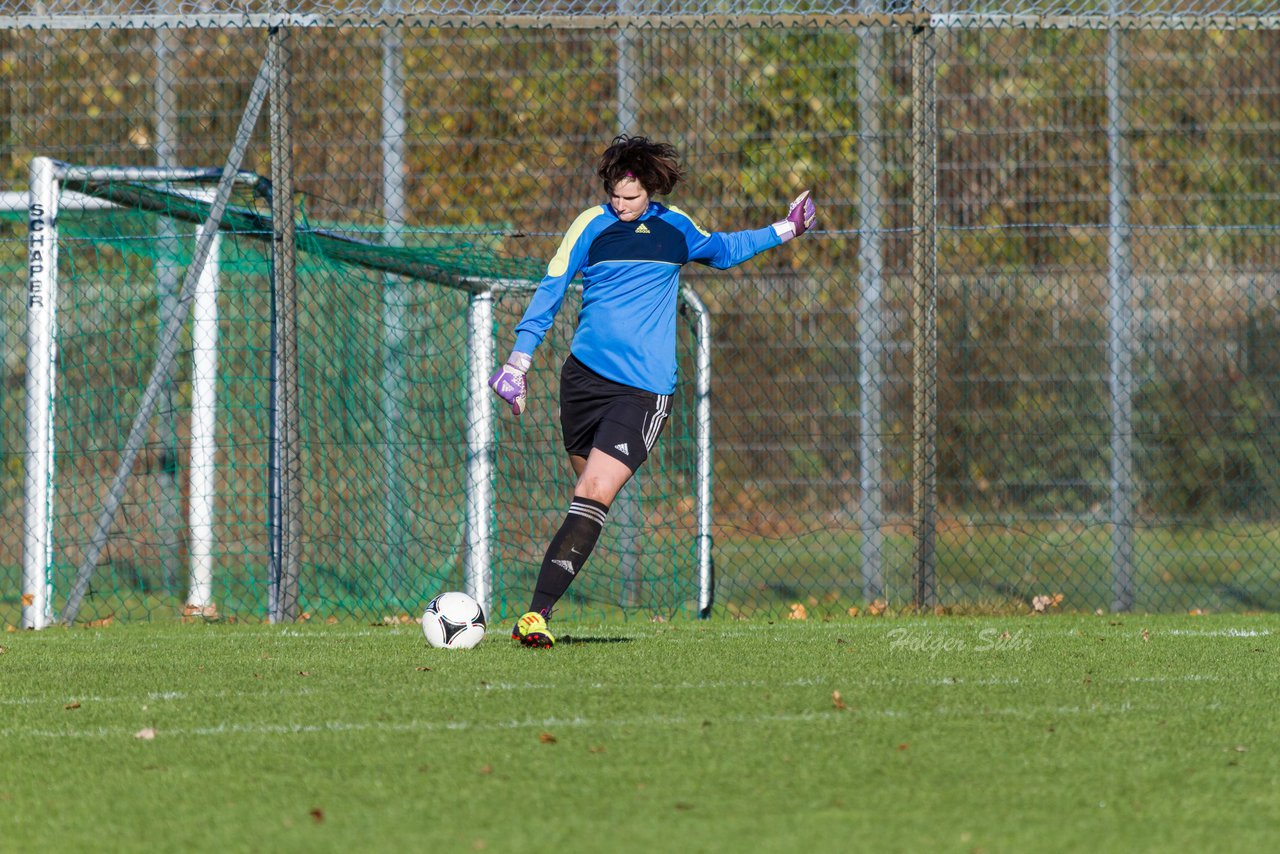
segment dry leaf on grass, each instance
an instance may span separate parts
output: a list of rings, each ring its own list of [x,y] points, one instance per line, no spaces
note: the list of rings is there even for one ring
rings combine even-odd
[[[154,727],[147,727],[140,730],[134,734],[134,738],[142,740],[154,740],[158,734]]]
[[[834,690],[832,694],[832,699],[835,710],[846,710],[846,705],[843,700],[840,690]]]
[[[1046,612],[1049,608],[1058,606],[1064,599],[1064,595],[1059,593],[1052,595],[1040,595],[1033,597],[1032,602],[1033,610],[1038,613]]]
[[[548,732],[543,732],[539,734],[539,742],[546,744],[555,744],[557,741],[556,737],[552,734]]]
[[[791,620],[806,620],[808,615],[805,605],[801,603],[791,603],[787,618]]]

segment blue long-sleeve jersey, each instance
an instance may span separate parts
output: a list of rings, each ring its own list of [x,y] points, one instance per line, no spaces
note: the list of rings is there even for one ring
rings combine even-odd
[[[729,233],[703,231],[681,210],[651,202],[646,212],[636,220],[623,222],[607,203],[582,211],[567,231],[516,330],[515,350],[531,354],[541,342],[560,308],[569,285],[580,271],[584,296],[570,350],[572,354],[593,371],[614,381],[663,395],[675,391],[677,365],[676,338],[680,269],[691,260],[726,270],[782,242],[773,227]]]

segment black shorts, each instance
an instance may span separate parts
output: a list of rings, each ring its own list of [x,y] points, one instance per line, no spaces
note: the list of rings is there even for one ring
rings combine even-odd
[[[598,449],[628,466],[634,472],[644,462],[665,426],[671,408],[671,395],[661,395],[612,381],[596,373],[570,354],[562,367],[560,395],[560,417],[565,448],[569,454],[586,458],[592,449]]]

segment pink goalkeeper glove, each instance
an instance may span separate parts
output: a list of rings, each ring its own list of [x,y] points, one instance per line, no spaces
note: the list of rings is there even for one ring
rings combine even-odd
[[[805,190],[790,203],[787,217],[783,220],[773,224],[773,228],[783,242],[787,241],[804,233],[816,223],[816,208],[809,190]]]
[[[488,384],[498,396],[511,406],[512,413],[519,416],[525,408],[526,400],[526,375],[531,366],[531,355],[513,350],[504,366],[489,378]]]

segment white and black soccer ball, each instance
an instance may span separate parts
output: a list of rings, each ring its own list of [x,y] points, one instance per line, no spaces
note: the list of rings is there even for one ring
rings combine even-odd
[[[465,592],[452,591],[439,594],[427,605],[421,620],[425,638],[432,647],[444,649],[468,649],[477,646],[485,635],[487,622],[482,606],[471,596]]]

